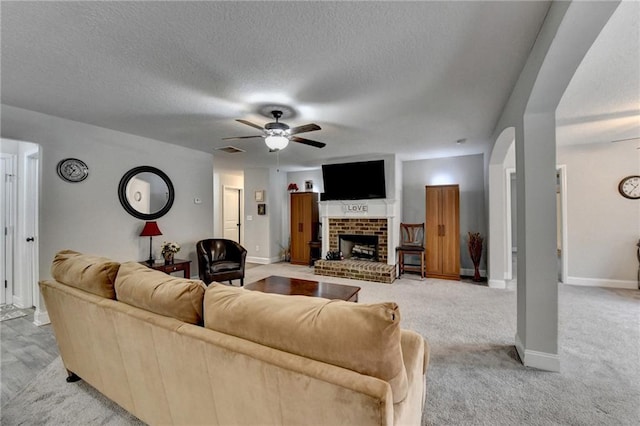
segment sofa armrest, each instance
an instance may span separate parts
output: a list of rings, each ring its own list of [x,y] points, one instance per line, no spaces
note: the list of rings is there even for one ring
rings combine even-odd
[[[420,424],[426,396],[426,380],[425,376],[429,360],[429,349],[428,344],[424,338],[416,332],[403,329],[401,335],[401,343],[403,360],[407,374],[408,382],[408,390],[407,397],[401,402],[394,405],[394,424],[398,425],[411,424]]]
[[[410,330],[404,330],[403,328],[401,336],[401,344],[404,363],[407,370],[411,368],[419,368],[420,374],[425,375],[429,364],[429,346],[427,341],[417,333]]]

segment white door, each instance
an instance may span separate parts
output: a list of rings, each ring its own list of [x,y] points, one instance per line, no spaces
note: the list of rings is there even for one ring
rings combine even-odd
[[[241,190],[236,188],[232,188],[224,187],[223,206],[223,238],[235,241],[240,243],[241,222],[240,209],[240,194]]]
[[[36,314],[33,322],[37,322],[40,307],[40,303],[38,287],[38,246],[39,244],[38,231],[39,170],[39,153],[33,153],[26,156],[25,185],[25,209],[24,213],[25,223],[26,246],[24,251],[25,255],[24,263],[25,271],[25,283],[26,287],[22,292],[26,306],[36,306]]]
[[[568,252],[567,241],[568,237],[567,222],[567,211],[566,166],[560,164],[557,168],[557,200],[557,245],[558,267],[558,280],[563,283],[567,283],[568,267]]]
[[[0,161],[0,175],[1,179],[0,190],[0,199],[2,202],[2,207],[0,210],[0,230],[2,234],[2,244],[0,244],[0,304],[13,304],[14,259],[16,203],[16,184],[17,180],[15,176],[15,156],[7,154],[2,154]]]

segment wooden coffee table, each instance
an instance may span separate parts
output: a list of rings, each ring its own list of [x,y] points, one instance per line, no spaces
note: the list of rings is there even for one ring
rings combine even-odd
[[[250,290],[287,295],[300,295],[357,302],[358,300],[358,293],[361,288],[354,286],[334,284],[301,279],[276,276],[270,276],[261,280],[245,285],[244,288]]]

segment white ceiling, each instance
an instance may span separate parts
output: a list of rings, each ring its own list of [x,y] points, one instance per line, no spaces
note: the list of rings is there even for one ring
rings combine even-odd
[[[202,150],[241,167],[276,165],[275,154],[270,154],[260,138],[225,142],[222,137],[259,134],[257,130],[234,121],[237,117],[261,124],[272,121],[256,113],[263,104],[284,104],[294,108],[296,115],[284,121],[293,127],[315,121],[323,130],[298,135],[327,143],[327,148],[319,149],[293,143],[278,155],[283,170],[315,166],[327,160],[356,155],[397,153],[402,160],[482,153],[546,15],[549,2],[19,2],[1,2],[1,103]],[[640,136],[640,57],[639,2],[623,2],[582,64],[558,108],[558,143],[602,142],[610,138]],[[248,152],[234,155],[214,150],[231,144]]]

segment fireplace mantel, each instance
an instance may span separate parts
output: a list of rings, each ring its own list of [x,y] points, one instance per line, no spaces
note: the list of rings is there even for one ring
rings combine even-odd
[[[398,220],[399,214],[399,203],[393,199],[373,199],[371,200],[359,200],[323,201],[319,202],[319,209],[320,221],[322,225],[322,259],[330,249],[329,244],[329,219],[387,219],[387,251],[388,255],[386,260],[388,265],[395,265],[395,248],[398,244],[399,238],[399,224]]]
[[[336,218],[353,217],[388,218],[396,216],[396,200],[386,199],[373,199],[371,200],[359,200],[323,201],[319,202],[319,212],[321,218],[328,217]],[[359,207],[365,207],[365,210]]]

